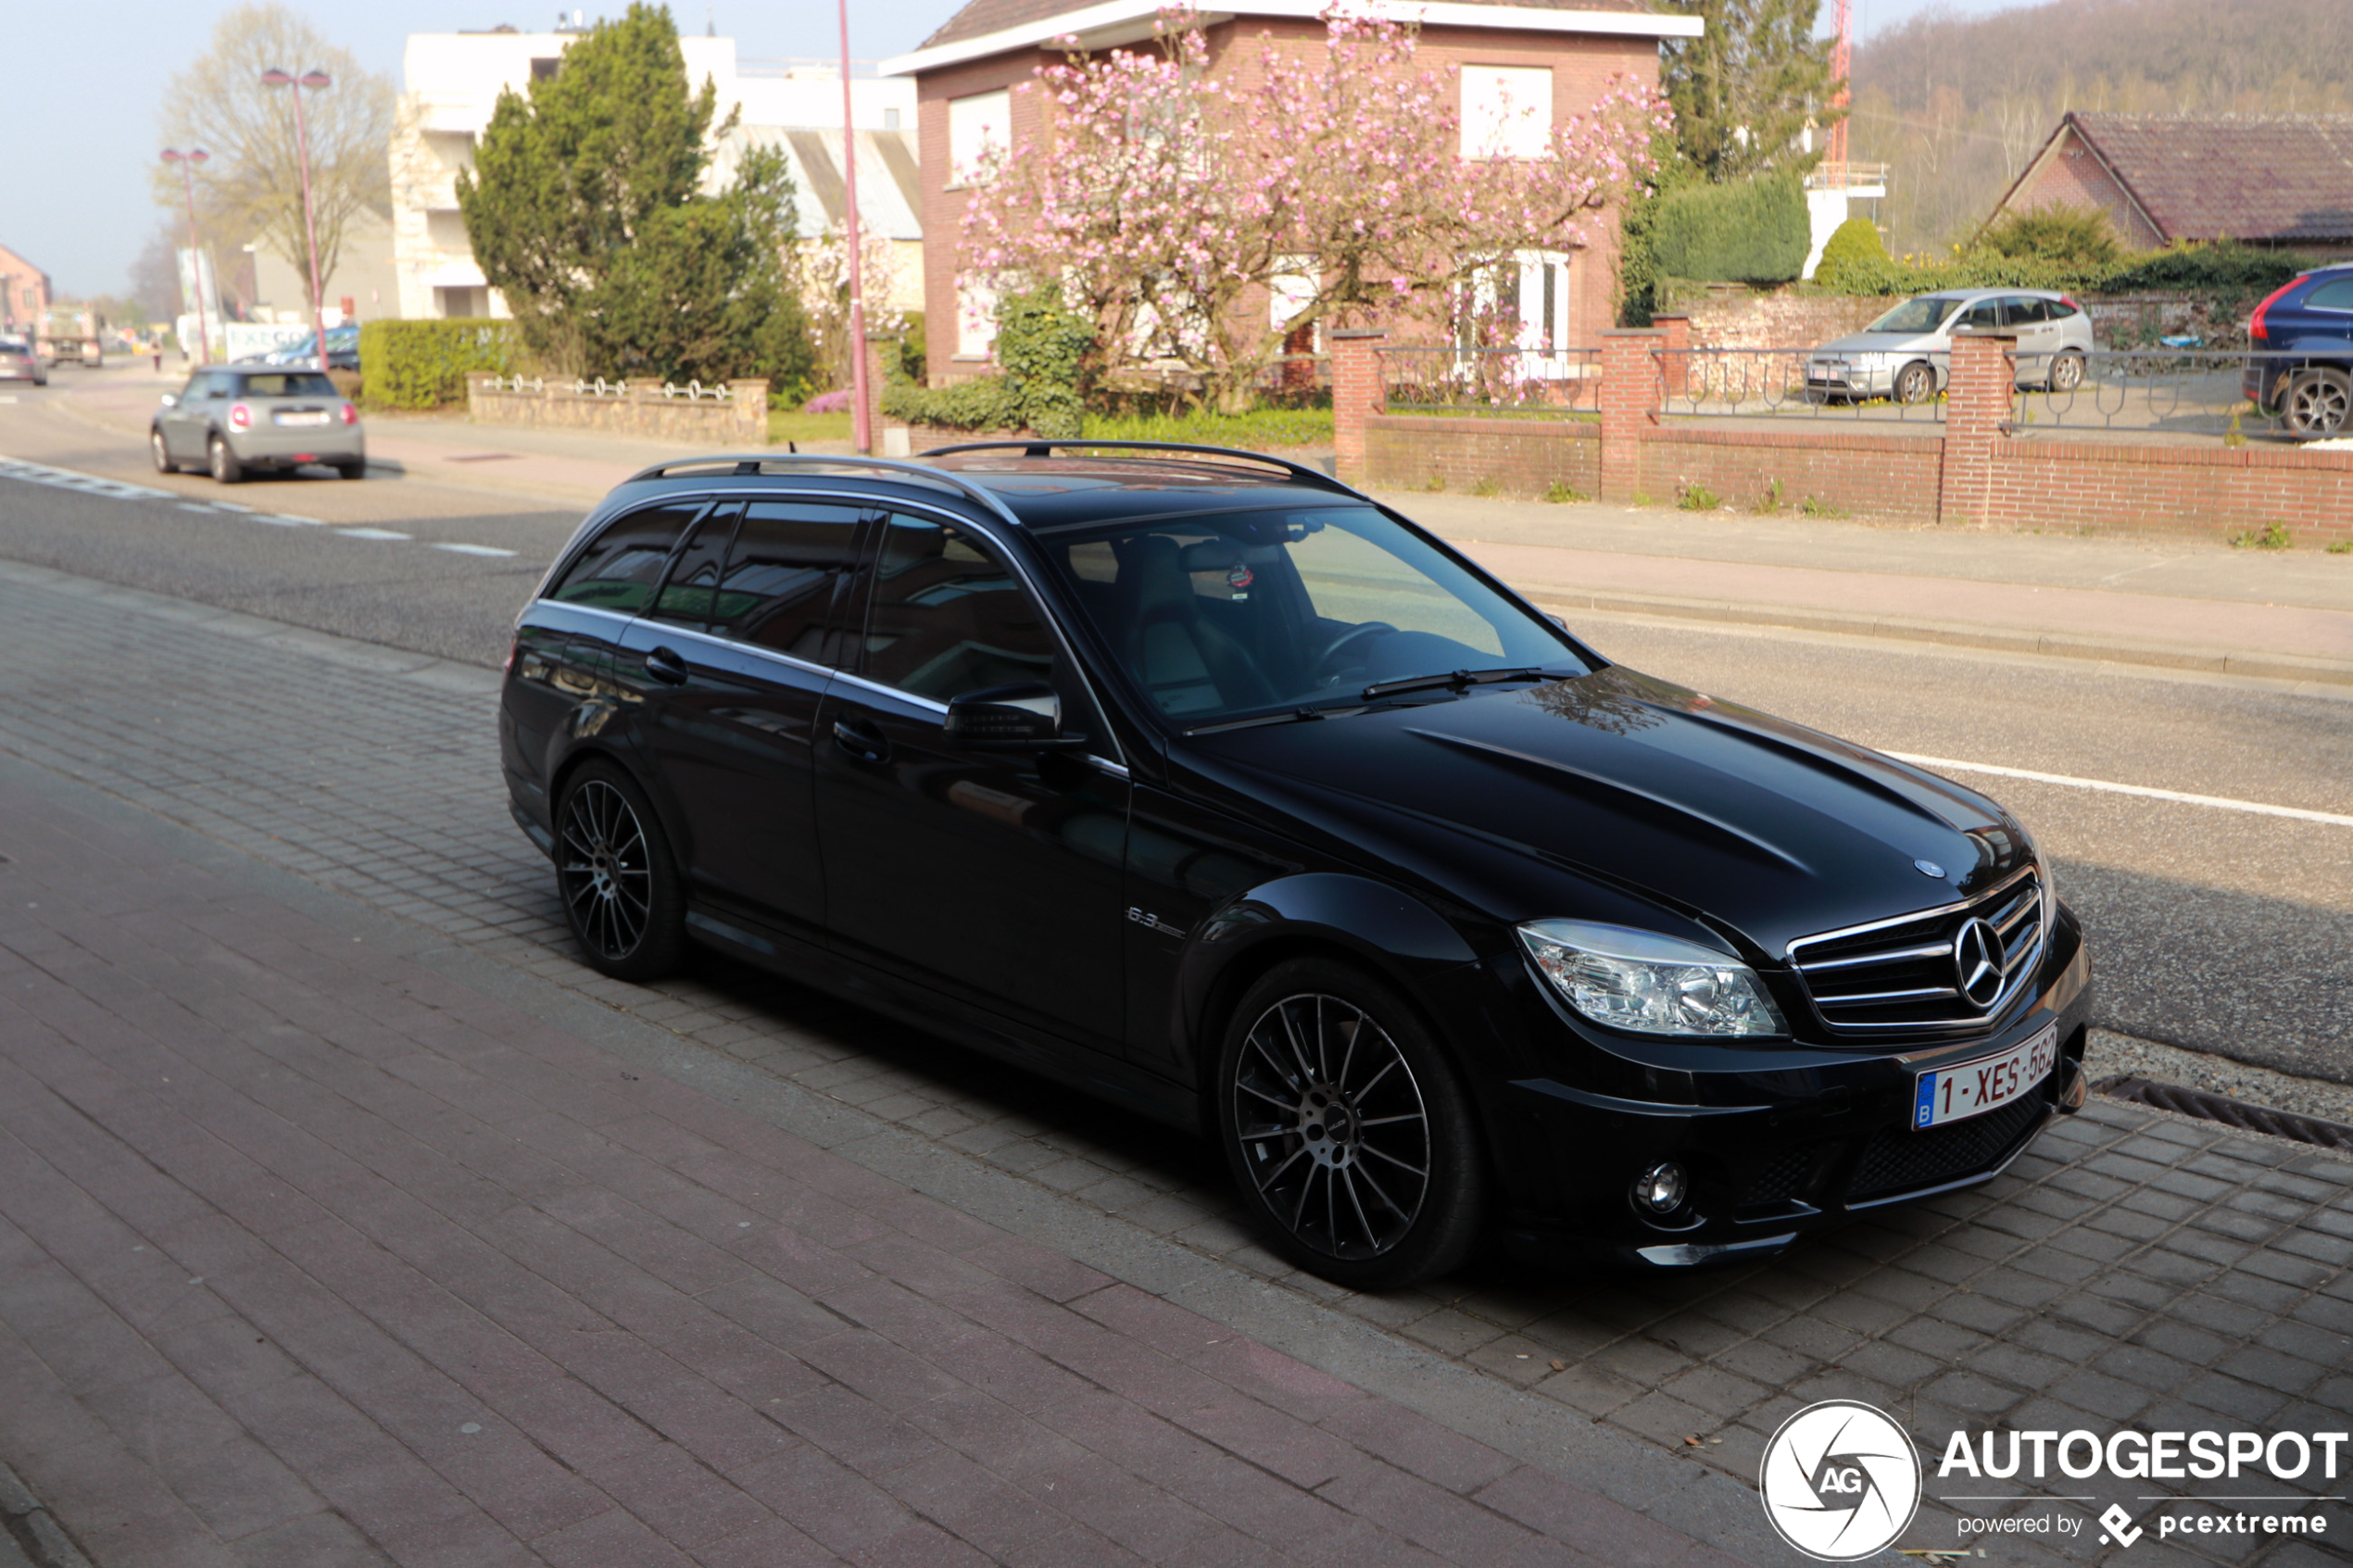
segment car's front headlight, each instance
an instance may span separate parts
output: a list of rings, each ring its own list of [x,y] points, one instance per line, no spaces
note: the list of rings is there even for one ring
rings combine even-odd
[[[1542,920],[1518,926],[1519,936],[1538,968],[1576,1011],[1599,1024],[1648,1034],[1724,1037],[1785,1035],[1788,1029],[1757,975],[1745,964],[1697,944],[1638,929],[1568,920]]]

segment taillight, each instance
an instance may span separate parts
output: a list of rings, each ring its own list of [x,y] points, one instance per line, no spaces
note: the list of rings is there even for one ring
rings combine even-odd
[[[2063,295],[2060,297],[2060,303],[2071,311],[2077,311],[2081,308],[2070,296]]]
[[[510,648],[502,665],[502,672],[510,673],[521,650],[521,644],[519,638],[510,644]]]
[[[359,416],[356,407],[346,402],[341,406],[340,416],[343,423],[347,426],[357,425],[359,421]]]
[[[232,406],[229,416],[231,424],[236,429],[243,430],[249,428],[252,421],[251,410],[245,405],[240,403]]]
[[[2249,320],[2248,329],[2250,339],[2254,341],[2268,340],[2266,314],[2270,306],[2276,302],[2304,281],[2304,277],[2300,275],[2271,293],[2256,307]]]

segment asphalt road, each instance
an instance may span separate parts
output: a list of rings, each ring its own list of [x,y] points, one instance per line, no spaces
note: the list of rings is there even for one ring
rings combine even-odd
[[[486,493],[393,478],[274,480],[223,491],[206,479],[157,477],[134,445],[79,421],[49,396],[0,404],[0,454],[127,482],[138,493],[97,494],[0,472],[0,556],[429,654],[491,665],[503,657],[512,613],[578,520],[576,513]],[[2094,667],[1708,627],[1601,621],[1581,629],[1606,653],[1632,665],[1890,750],[2337,813],[2353,813],[2353,702],[2281,695],[2245,684],[2098,672]],[[2353,828],[1962,773],[2017,809],[2055,860],[2062,892],[2093,932],[2101,1022],[2130,1035],[2353,1084]]]

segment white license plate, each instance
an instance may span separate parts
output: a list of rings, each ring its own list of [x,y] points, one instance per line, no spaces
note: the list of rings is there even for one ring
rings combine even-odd
[[[1914,1128],[1923,1129],[1966,1119],[2011,1104],[2050,1075],[2057,1063],[2057,1027],[2054,1023],[2007,1053],[1919,1075],[1916,1080]]]
[[[329,422],[329,414],[321,412],[281,412],[275,415],[275,422],[281,426],[323,426]]]

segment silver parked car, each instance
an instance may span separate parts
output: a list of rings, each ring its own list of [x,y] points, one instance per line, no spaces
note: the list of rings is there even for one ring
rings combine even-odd
[[[308,464],[330,466],[346,480],[363,477],[365,463],[364,433],[357,408],[340,395],[328,376],[318,371],[240,365],[195,371],[181,393],[164,395],[151,426],[151,452],[157,470],[168,473],[199,463],[220,483],[234,483],[255,470],[288,470]]]
[[[0,337],[0,380],[28,380],[36,385],[46,385],[47,374],[34,345],[28,340],[16,337]]]
[[[1889,398],[1906,404],[1925,401],[1943,389],[1948,377],[1953,333],[1961,327],[2015,332],[2018,384],[2067,394],[2082,384],[2094,342],[2089,314],[2065,295],[2048,291],[1988,289],[1931,293],[1904,302],[1861,331],[1813,350],[1806,369],[1806,394],[1811,400]]]

